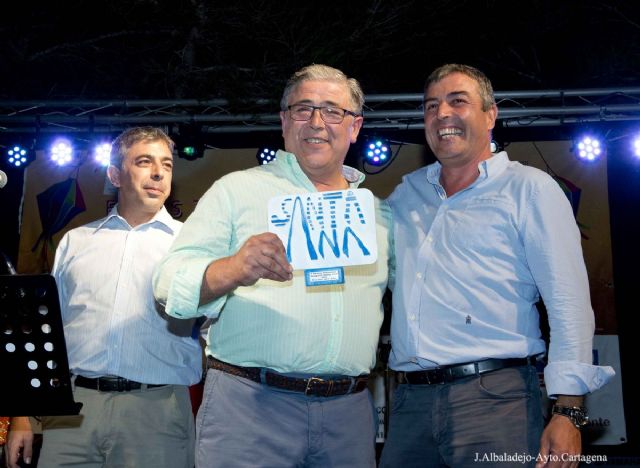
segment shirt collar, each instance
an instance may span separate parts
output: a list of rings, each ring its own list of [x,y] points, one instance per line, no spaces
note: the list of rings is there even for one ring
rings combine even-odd
[[[490,158],[481,162],[478,167],[481,175],[485,178],[496,175],[503,171],[507,166],[508,162],[509,162],[507,153],[504,151],[495,154]]]
[[[175,232],[175,227],[176,221],[173,219],[164,206],[153,216],[152,220],[135,227],[139,228],[146,225],[157,224],[164,230],[172,234]],[[108,224],[115,222],[117,222],[128,228],[129,230],[133,229],[125,219],[118,213],[118,204],[116,204],[110,211],[108,215],[99,223],[94,232],[99,230]]]
[[[303,177],[313,185],[301,168],[295,155],[289,152],[282,150],[278,150],[276,154],[276,163],[282,164],[289,167],[296,174]],[[349,184],[355,188],[359,186],[364,181],[365,177],[363,173],[356,169],[347,165],[343,165],[342,174]]]
[[[493,156],[488,159],[482,161],[478,164],[478,168],[480,175],[477,181],[473,185],[479,181],[498,174],[506,168],[509,161],[507,153],[503,151],[493,155]],[[433,185],[440,185],[440,176],[442,167],[440,163],[436,162],[427,167],[427,181]]]

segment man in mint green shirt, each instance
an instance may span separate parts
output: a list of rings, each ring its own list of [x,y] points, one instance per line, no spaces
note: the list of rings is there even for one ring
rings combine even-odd
[[[204,396],[197,420],[196,465],[200,467],[257,466],[375,466],[375,417],[365,379],[375,362],[379,330],[383,317],[381,300],[386,287],[391,251],[390,213],[386,205],[375,198],[378,259],[374,264],[344,267],[344,284],[307,287],[303,271],[293,271],[280,238],[268,231],[267,201],[273,197],[306,192],[338,191],[358,187],[365,175],[343,164],[349,145],[355,142],[362,124],[363,93],[356,79],[347,78],[341,71],[322,65],[310,65],[292,75],[281,99],[281,120],[286,151],[279,151],[275,162],[222,177],[203,196],[153,278],[156,297],[171,316],[187,318],[203,316],[213,318],[207,341],[209,364]]]

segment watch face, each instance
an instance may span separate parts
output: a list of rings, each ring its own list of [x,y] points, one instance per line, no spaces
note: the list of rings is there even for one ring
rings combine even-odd
[[[572,417],[573,421],[576,426],[581,427],[587,425],[588,421],[588,417],[584,412],[584,411],[579,410],[575,410]]]
[[[582,407],[569,407],[554,405],[552,409],[552,413],[562,415],[568,417],[576,427],[581,428],[588,424],[588,417],[586,412],[586,408]]]

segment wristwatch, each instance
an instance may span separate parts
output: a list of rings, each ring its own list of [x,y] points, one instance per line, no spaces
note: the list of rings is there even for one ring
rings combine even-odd
[[[588,424],[589,419],[587,413],[586,407],[582,406],[563,406],[555,404],[552,408],[552,414],[557,414],[562,415],[570,419],[575,426],[580,429]]]

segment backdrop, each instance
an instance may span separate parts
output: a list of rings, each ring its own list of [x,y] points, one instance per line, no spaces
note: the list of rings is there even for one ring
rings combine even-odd
[[[18,263],[20,273],[50,272],[56,245],[67,230],[104,216],[115,202],[115,193],[105,177],[106,169],[99,166],[85,155],[75,167],[58,167],[40,152],[36,159],[27,169],[23,201],[23,210]],[[544,170],[554,176],[571,201],[582,235],[582,243],[590,281],[592,302],[596,317],[597,334],[617,334],[614,302],[606,163],[606,158],[587,164],[576,159],[571,153],[569,141],[541,141],[535,142],[513,143],[506,148],[510,158]],[[174,173],[172,195],[167,202],[167,209],[175,218],[184,221],[192,211],[199,198],[217,178],[230,172],[257,165],[256,149],[217,149],[207,151],[203,158],[192,161],[176,159]],[[433,159],[421,145],[405,145],[400,148],[394,146],[395,159],[386,169],[368,175],[364,185],[379,197],[387,197],[404,175],[424,165]]]

